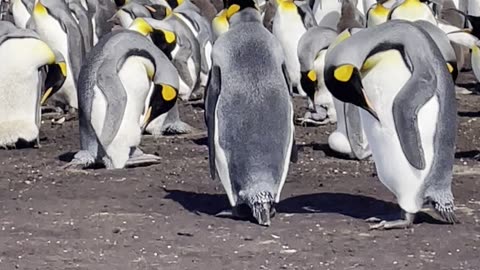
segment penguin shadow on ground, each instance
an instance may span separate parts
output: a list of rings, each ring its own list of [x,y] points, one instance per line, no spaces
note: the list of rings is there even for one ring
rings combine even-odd
[[[372,217],[376,217],[387,220],[395,220],[400,218],[401,210],[397,204],[361,195],[355,195],[343,193],[320,193],[316,194],[308,194],[287,198],[281,201],[275,207],[278,214],[311,214],[332,213],[339,214],[353,218],[364,220]],[[214,194],[198,193],[173,189],[171,190],[164,188],[167,194],[164,198],[174,201],[180,204],[184,209],[197,215],[205,215],[214,216],[222,211],[230,208],[226,194]],[[421,223],[440,224],[445,222],[438,220],[426,213],[421,212],[416,215],[415,224]],[[248,218],[237,218],[229,217],[227,218],[238,220],[247,220],[251,222],[256,222],[252,219]]]
[[[186,191],[164,188],[164,190],[167,194],[164,198],[174,201],[178,203],[184,208],[189,211],[198,215],[206,214],[207,215],[213,216],[222,211],[230,208],[226,194],[214,194],[198,193]]]
[[[464,151],[456,152],[455,154],[455,158],[458,159],[475,159],[480,156],[480,151],[476,150],[472,150],[468,151]]]
[[[326,193],[308,194],[287,198],[281,201],[276,208],[278,213],[295,214],[330,213],[344,215],[356,219],[365,220],[374,217],[389,221],[401,218],[401,209],[398,204],[377,199],[368,196],[343,193]],[[423,223],[436,224],[444,224],[445,222],[439,220],[424,212],[418,212],[415,218],[415,224]]]
[[[459,117],[470,117],[468,118],[476,117],[480,117],[480,111],[475,112],[459,111],[458,114]]]

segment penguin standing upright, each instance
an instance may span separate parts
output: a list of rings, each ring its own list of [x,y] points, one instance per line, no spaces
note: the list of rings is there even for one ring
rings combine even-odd
[[[13,0],[10,6],[11,12],[13,16],[14,22],[17,27],[25,29],[27,25],[27,23],[30,18],[35,4],[35,0]]]
[[[37,34],[30,30],[15,28],[10,22],[0,21],[0,57],[3,62],[0,66],[0,147],[12,146],[20,140],[28,143],[36,141],[38,145],[39,130],[41,121],[40,112],[40,106],[47,98],[61,87],[65,79],[66,73],[66,67],[62,57],[58,52],[54,52],[45,42],[41,41]]]
[[[418,0],[404,0],[403,2],[399,2],[391,8],[388,18],[390,20],[400,19],[409,21],[424,20],[428,21],[436,25],[437,21],[433,11],[429,5]]]
[[[457,221],[454,212],[454,200],[451,188],[453,170],[456,129],[456,104],[453,81],[441,53],[433,41],[424,30],[407,21],[396,20],[363,30],[345,30],[346,34],[354,33],[331,50],[326,56],[325,78],[328,89],[340,100],[354,104],[364,109],[360,114],[376,166],[378,176],[383,184],[394,193],[400,206],[405,213],[405,218],[393,221],[383,221],[370,227],[376,229],[404,228],[412,225],[415,215],[425,203],[431,203],[436,211],[448,222],[453,223]]]
[[[366,27],[370,27],[378,25],[387,21],[390,10],[390,9],[385,6],[384,3],[388,1],[384,0],[378,0],[377,3],[370,7],[366,14]]]
[[[150,120],[169,111],[176,103],[178,88],[178,73],[165,55],[152,43],[144,36],[151,33],[155,30],[143,20],[139,19],[132,25],[139,33],[128,30],[119,30],[106,35],[97,44],[89,54],[80,74],[79,95],[79,117],[81,149],[65,168],[72,168],[77,167],[84,168],[96,163],[103,163],[107,169],[120,168],[127,166],[143,164],[158,161],[158,157],[145,154],[138,148],[141,138],[142,129],[149,125]],[[145,101],[148,97],[150,106],[145,109]],[[144,119],[141,125],[141,119],[144,112]],[[154,88],[150,87],[153,80]]]
[[[303,96],[307,96],[301,86],[300,79],[300,65],[297,52],[298,42],[307,29],[304,24],[302,17],[303,13],[299,13],[299,9],[292,0],[277,0],[277,9],[273,20],[272,33],[278,39],[282,46],[285,54],[288,75],[293,87],[293,91]]]
[[[52,0],[39,0],[34,9],[32,16],[34,30],[38,33],[41,38],[52,48],[60,52],[64,57],[67,63],[68,75],[63,86],[56,94],[52,96],[52,100],[59,102],[72,108],[76,109],[78,105],[76,87],[77,81],[85,51],[82,35],[78,25],[71,13],[66,3],[62,1]]]
[[[289,92],[289,86],[284,55],[281,45],[275,37],[263,26],[260,14],[253,0],[232,0],[227,7],[227,16],[231,28],[214,42],[212,54],[212,69],[206,91],[205,108],[205,116],[208,129],[210,170],[212,177],[220,179],[233,209],[233,214],[237,216],[239,207],[244,204],[248,205],[253,216],[259,224],[269,226],[271,216],[274,212],[274,204],[279,202],[281,191],[287,175],[294,137],[293,108]]]

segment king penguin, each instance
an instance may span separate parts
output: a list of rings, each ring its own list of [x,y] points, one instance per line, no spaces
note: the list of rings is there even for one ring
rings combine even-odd
[[[402,19],[408,21],[425,20],[437,25],[437,22],[433,11],[429,5],[418,0],[404,0],[403,2],[399,2],[391,8],[388,18],[388,20]]]
[[[82,35],[79,27],[73,16],[72,16],[66,3],[62,1],[52,0],[39,0],[34,9],[32,17],[34,29],[45,42],[52,48],[60,52],[65,58],[67,65],[67,72],[69,75],[61,89],[56,94],[52,96],[52,100],[56,101],[75,109],[78,108],[77,94],[76,87],[77,81],[85,51]]]
[[[299,9],[292,0],[277,0],[277,9],[273,19],[272,33],[279,41],[283,48],[285,55],[288,73],[288,75],[293,87],[293,91],[303,96],[307,96],[302,88],[300,82],[300,65],[297,52],[298,46],[298,42],[307,29],[302,18],[302,14]]]
[[[103,163],[107,169],[122,168],[126,166],[138,165],[159,161],[157,156],[145,154],[138,148],[141,138],[142,130],[146,128],[151,120],[169,111],[175,104],[178,93],[178,73],[167,57],[152,43],[145,36],[156,31],[142,19],[137,19],[132,25],[138,32],[127,30],[118,30],[104,36],[97,44],[88,55],[80,74],[79,94],[80,150],[65,168],[85,168],[97,163]],[[150,106],[145,109],[145,101],[148,97]],[[154,87],[149,87],[153,81]]]
[[[378,176],[383,184],[394,193],[400,206],[405,213],[405,218],[393,221],[382,221],[370,229],[386,229],[410,227],[413,223],[415,215],[425,204],[433,204],[435,210],[449,223],[457,222],[454,212],[454,200],[451,188],[455,148],[456,124],[456,104],[453,81],[441,53],[433,41],[424,30],[407,21],[398,20],[389,22],[364,30],[346,29],[347,34],[354,33],[331,50],[326,56],[325,77],[327,86],[334,96],[340,100],[356,105],[363,109],[360,114],[376,166]]]
[[[212,21],[212,29],[214,38],[213,39],[215,40],[220,36],[229,30],[229,23],[227,17],[227,11],[228,10],[224,9],[218,13]]]
[[[390,9],[385,6],[384,3],[388,1],[382,0],[378,0],[376,4],[375,4],[367,11],[366,16],[366,28],[371,27],[377,25],[378,25],[387,21],[390,10]]]
[[[323,71],[325,56],[329,45],[337,36],[336,30],[325,27],[318,26],[308,29],[299,42],[297,51],[300,63],[301,79],[302,89],[306,92],[309,103],[309,108],[311,112],[307,112],[302,121],[313,122],[317,124],[336,123],[337,119],[334,103],[331,93],[327,89],[323,77]]]
[[[14,146],[19,140],[27,143],[34,142],[39,143],[38,137],[41,120],[40,113],[40,105],[46,101],[49,96],[59,90],[65,80],[67,70],[62,55],[50,48],[45,42],[41,41],[37,34],[30,30],[16,28],[9,22],[0,21],[0,56],[3,62],[0,66],[0,147]]]
[[[266,226],[270,225],[275,203],[279,202],[280,196],[287,174],[294,140],[293,109],[289,88],[291,87],[286,72],[286,65],[282,47],[276,38],[263,26],[260,14],[253,0],[231,0],[227,7],[227,16],[231,28],[214,42],[212,54],[212,68],[206,92],[205,109],[205,116],[208,129],[210,170],[213,178],[219,178],[226,192],[234,214],[238,214],[241,205],[248,205],[252,215],[259,224]]]
[[[11,2],[11,6],[10,6],[14,21],[15,25],[18,27],[25,29],[28,21],[30,18],[34,8],[35,2],[35,0],[15,0]]]

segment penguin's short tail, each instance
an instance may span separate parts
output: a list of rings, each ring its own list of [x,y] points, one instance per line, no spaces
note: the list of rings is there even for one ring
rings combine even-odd
[[[22,140],[29,142],[34,141],[38,137],[39,133],[38,128],[34,122],[26,121],[6,121],[4,122],[0,122],[0,146],[9,146],[14,145],[17,141]]]

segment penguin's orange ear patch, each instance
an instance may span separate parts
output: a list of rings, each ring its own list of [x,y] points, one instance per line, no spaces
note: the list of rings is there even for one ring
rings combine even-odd
[[[349,81],[353,73],[354,67],[354,66],[347,64],[348,65],[343,65],[339,67],[336,68],[334,72],[334,76],[338,81],[345,82]]]
[[[174,99],[177,95],[177,94],[176,90],[172,87],[168,85],[162,85],[162,90],[161,95],[162,93],[162,98],[166,101],[170,101]]]

